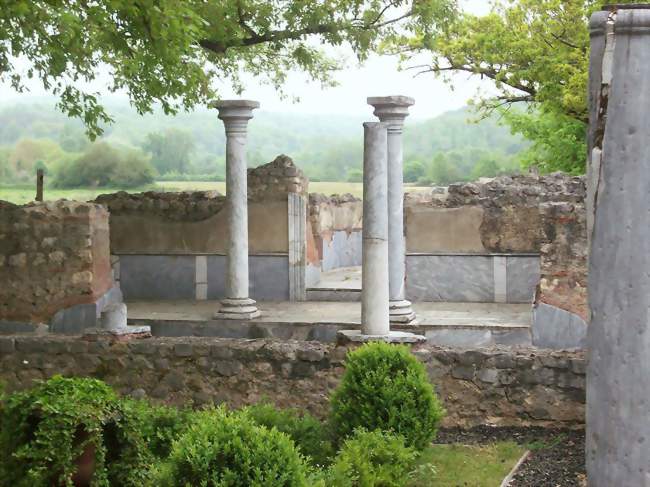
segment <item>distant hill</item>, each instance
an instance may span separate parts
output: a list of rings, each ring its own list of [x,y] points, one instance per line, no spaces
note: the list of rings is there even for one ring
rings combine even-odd
[[[249,164],[255,166],[269,161],[282,152],[287,154],[315,180],[352,180],[361,169],[363,134],[361,124],[368,116],[351,117],[347,116],[288,114],[259,111],[250,123],[249,138]],[[443,114],[426,121],[407,121],[404,144],[405,160],[428,164],[441,154],[448,156],[458,168],[463,177],[467,176],[479,159],[491,158],[497,161],[513,161],[527,143],[519,137],[514,136],[495,119],[483,120],[479,123],[471,123],[473,115],[467,108]],[[194,143],[192,158],[194,171],[204,173],[212,167],[223,167],[225,137],[222,125],[215,110],[201,109],[191,113],[181,113],[174,117],[166,116],[160,111],[140,117],[125,103],[107,103],[108,112],[115,118],[115,123],[105,128],[104,140],[115,145],[142,148],[148,133],[163,133],[169,129],[179,129],[189,134]],[[0,146],[5,146],[5,153],[21,139],[50,139],[60,145],[64,151],[74,152],[84,145],[83,125],[80,121],[69,118],[55,110],[52,100],[33,101],[0,105]]]

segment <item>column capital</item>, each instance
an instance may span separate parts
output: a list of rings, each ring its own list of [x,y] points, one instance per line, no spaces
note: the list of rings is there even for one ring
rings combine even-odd
[[[405,119],[409,114],[409,107],[415,104],[414,98],[399,95],[397,96],[367,97],[367,103],[375,108],[374,115],[378,117],[380,121],[387,123],[389,132],[401,131]]]
[[[219,100],[208,104],[212,108],[216,108],[219,112],[218,118],[224,122],[225,128],[227,133],[246,133],[248,121],[253,118],[253,110],[260,107],[260,103],[252,100]]]

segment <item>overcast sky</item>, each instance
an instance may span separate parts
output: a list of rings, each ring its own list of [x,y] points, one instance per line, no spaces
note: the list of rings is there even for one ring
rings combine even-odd
[[[305,76],[299,73],[290,73],[285,92],[300,99],[294,104],[291,99],[281,99],[272,87],[261,85],[252,79],[248,80],[243,97],[260,101],[262,110],[277,112],[317,113],[356,115],[371,113],[366,101],[367,96],[404,95],[415,97],[416,103],[411,112],[414,119],[430,118],[446,111],[462,107],[479,90],[485,92],[491,89],[491,84],[465,74],[454,76],[453,87],[436,78],[431,74],[423,74],[416,77],[414,71],[398,71],[396,58],[384,56],[374,56],[362,66],[358,66],[354,58],[349,56],[349,63],[346,69],[335,75],[339,86],[323,89],[319,84],[306,82]],[[26,94],[16,94],[7,86],[0,85],[0,96],[5,100],[27,100],[33,96],[41,96],[46,93],[36,85],[30,85],[31,92]],[[459,0],[465,9],[478,14],[485,13],[489,7],[489,0]],[[221,91],[224,99],[235,95],[227,87]]]

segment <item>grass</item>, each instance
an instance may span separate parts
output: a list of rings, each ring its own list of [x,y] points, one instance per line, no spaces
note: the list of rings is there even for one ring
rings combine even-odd
[[[139,188],[129,188],[129,192],[138,192],[151,190],[162,191],[201,191],[216,190],[225,194],[225,182],[191,181],[166,181],[158,182],[148,186]],[[122,190],[122,188],[92,188],[58,189],[49,188],[46,183],[44,194],[46,200],[67,199],[85,201],[94,199],[99,194],[115,192]],[[361,183],[337,182],[310,182],[309,191],[313,193],[323,193],[328,195],[350,193],[358,197],[362,196],[363,187]],[[0,200],[4,200],[19,204],[24,204],[33,200],[35,196],[35,187],[31,185],[22,185],[18,186],[0,186]],[[410,186],[404,189],[411,192],[427,190],[428,188]]]
[[[454,444],[448,445],[434,445],[423,452],[420,461],[420,466],[415,477],[409,485],[413,487],[426,487],[430,486],[443,487],[499,487],[503,480],[526,450],[513,442],[501,442],[490,445],[476,446],[470,446]],[[433,469],[427,465],[433,465]]]

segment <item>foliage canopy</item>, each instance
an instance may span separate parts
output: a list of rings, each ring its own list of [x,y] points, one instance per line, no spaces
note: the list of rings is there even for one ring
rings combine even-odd
[[[218,95],[214,88],[216,81],[226,82],[241,90],[241,73],[250,73],[280,88],[289,70],[296,69],[303,71],[316,82],[331,83],[331,73],[342,66],[340,61],[324,53],[321,45],[350,45],[360,60],[364,59],[382,39],[399,31],[433,32],[453,11],[453,0],[302,0],[237,0],[215,1],[193,0],[106,0],[99,2],[72,2],[65,0],[18,0],[4,4],[0,12],[0,80],[7,81],[18,91],[25,89],[25,79],[37,78],[48,91],[59,96],[61,109],[70,115],[83,118],[91,137],[102,133],[101,125],[112,120],[100,103],[99,94],[83,87],[84,82],[101,81],[102,65],[109,70],[108,90],[126,91],[132,103],[140,113],[149,112],[156,101],[168,113],[206,103]],[[16,58],[28,60],[30,67],[21,70]]]
[[[392,37],[386,44],[386,50],[401,53],[403,63],[408,64],[417,54],[428,53],[432,56],[430,63],[412,67],[424,72],[432,72],[449,80],[448,73],[465,72],[493,80],[498,95],[474,99],[480,112],[484,114],[497,110],[514,132],[524,135],[533,142],[524,158],[526,163],[538,165],[542,170],[562,170],[574,173],[584,172],[586,156],[587,92],[589,41],[588,18],[604,2],[597,0],[496,0],[489,14],[481,16],[465,13],[459,14],[446,28],[432,32],[425,29],[412,36],[407,33]],[[523,105],[523,110],[510,109],[516,104]],[[634,0],[627,0],[619,3],[634,3]]]

